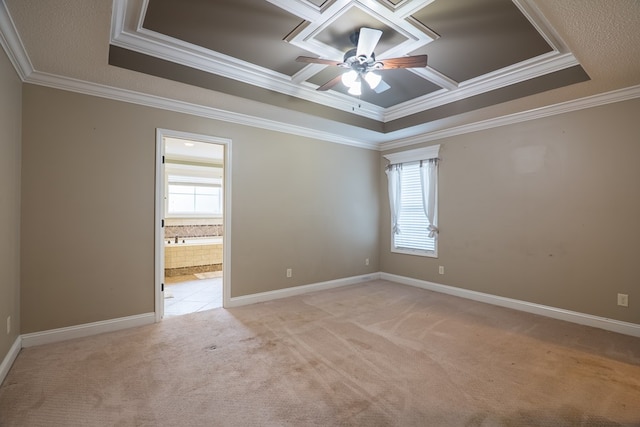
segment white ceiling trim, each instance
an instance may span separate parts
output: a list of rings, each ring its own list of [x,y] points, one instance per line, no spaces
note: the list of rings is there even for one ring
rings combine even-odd
[[[311,52],[321,58],[342,61],[344,52],[338,50],[317,40],[316,37],[332,23],[353,8],[358,8],[375,19],[385,24],[403,36],[407,40],[385,51],[376,53],[376,58],[380,60],[387,58],[402,56],[423,46],[438,38],[438,35],[417,21],[408,19],[409,14],[425,6],[435,0],[417,0],[411,3],[411,8],[405,7],[391,10],[375,0],[340,0],[333,3],[323,11],[315,20],[307,22],[306,26],[291,34],[287,39],[289,43]],[[432,69],[425,69],[421,73],[414,70],[420,76],[450,90],[455,89],[457,83]],[[326,66],[311,63],[294,76],[293,81],[299,81],[304,75],[307,79],[323,70]],[[289,0],[269,0],[273,4],[289,11]]]
[[[427,65],[425,68],[418,68],[406,69],[429,80],[442,88],[446,90],[452,91],[458,88],[459,84],[458,82],[439,72],[433,68]]]
[[[562,53],[568,52],[569,50],[567,46],[552,26],[544,16],[536,5],[535,5],[529,0],[512,0],[513,2],[550,46],[556,51]]]
[[[449,85],[443,84],[431,77],[426,77],[448,91],[437,91],[409,101],[387,108],[384,115],[384,122],[392,121],[433,108],[504,87],[578,65],[579,63],[562,40],[536,6],[528,0],[512,0],[517,7],[551,47],[552,51],[545,54],[495,71],[476,78],[457,83],[442,74],[442,79],[450,80]],[[419,70],[410,70],[415,72]]]
[[[4,2],[0,0],[0,41],[7,55],[23,82],[119,101],[249,126],[363,148],[384,151],[493,128],[617,102],[640,98],[640,85],[634,86],[509,115],[434,131],[430,131],[427,124],[389,134],[375,133],[377,141],[368,141],[361,138],[349,138],[339,134],[258,117],[161,97],[38,71],[34,69]],[[264,106],[270,110],[275,107]],[[409,135],[402,138],[398,135]]]
[[[342,93],[317,91],[316,86],[303,81],[325,67],[310,64],[292,77],[142,28],[142,21],[148,0],[114,0],[111,34],[111,41],[113,45],[236,80],[379,121],[388,122],[456,101],[560,70],[579,64],[546,21],[527,0],[515,0],[516,4],[552,47],[551,52],[464,82],[457,82],[429,67],[415,73],[444,88],[418,98],[385,109]],[[293,35],[289,42],[326,58],[339,58],[343,54],[313,38],[324,28],[352,7],[358,7],[407,37],[407,41],[385,52],[380,56],[394,56],[414,50],[434,39],[404,20],[406,13],[399,13],[402,18],[399,23],[394,11],[373,0],[338,0],[321,12],[314,8],[311,14],[308,3],[301,1],[269,0],[272,4],[285,9],[305,19],[318,19]],[[430,0],[423,0],[420,4],[429,4]]]
[[[314,75],[323,70],[325,66],[321,64],[311,64],[305,67],[298,72],[293,75],[291,80],[296,83],[300,83],[306,81]]]
[[[21,79],[23,80],[33,72],[34,68],[27,54],[21,39],[18,33],[14,23],[6,7],[4,0],[0,0],[0,44],[6,53],[10,61]]]
[[[321,14],[321,8],[305,0],[267,0],[268,2],[301,18],[304,20],[312,22],[320,18]]]
[[[24,81],[29,83],[125,102],[244,125],[347,145],[368,149],[383,151],[410,146],[455,136],[570,112],[633,99],[640,98],[640,85],[630,87],[517,113],[467,124],[434,131],[424,130],[419,126],[412,129],[398,132],[385,136],[379,132],[382,142],[375,142],[354,138],[348,138],[338,134],[257,117],[248,115],[161,97],[40,72],[34,71]],[[397,139],[397,134],[413,132],[412,136]]]
[[[465,134],[504,126],[575,111],[633,99],[640,98],[640,85],[630,87],[564,102],[508,115],[435,131],[427,132],[406,138],[381,143],[378,148],[382,151],[411,146],[422,143]]]
[[[322,11],[319,17],[288,39],[289,43],[314,53],[321,57],[336,60],[342,60],[344,53],[315,39],[317,35],[346,13],[353,8],[358,8],[375,19],[385,24],[406,38],[405,41],[384,52],[376,52],[376,58],[380,60],[397,56],[402,56],[427,44],[439,37],[429,29],[422,26],[421,30],[407,22],[404,15],[400,15],[384,6],[377,1],[371,0],[338,0]],[[284,8],[288,0],[271,0],[271,3]],[[417,3],[424,4],[429,3],[423,0]]]
[[[410,2],[408,1],[404,1],[395,6],[396,15],[405,19],[409,18],[413,14],[425,7],[431,3],[436,0],[421,0],[419,1],[414,1]]]
[[[456,90],[448,91],[438,91],[388,108],[384,115],[384,123],[423,111],[494,90],[571,67],[579,64],[575,57],[569,53],[560,53],[554,51],[494,72],[486,74],[477,78],[461,82]]]
[[[353,112],[354,103],[360,106],[356,114],[379,121],[383,120],[383,108],[364,102],[347,95],[316,91],[314,85],[309,84],[301,85],[293,83],[291,77],[229,56],[139,27],[139,22],[143,13],[143,2],[138,2],[142,7],[133,9],[138,13],[135,17],[131,16],[131,6],[138,0],[114,0],[111,37],[111,44],[120,47],[232,79],[256,86],[261,87],[348,112]]]
[[[197,116],[274,131],[306,137],[368,149],[377,149],[379,144],[360,139],[346,137],[342,135],[269,119],[224,110],[133,91],[42,72],[35,71],[26,78],[25,82],[68,91],[146,106]],[[272,110],[278,107],[266,106]],[[291,113],[283,110],[283,114]]]

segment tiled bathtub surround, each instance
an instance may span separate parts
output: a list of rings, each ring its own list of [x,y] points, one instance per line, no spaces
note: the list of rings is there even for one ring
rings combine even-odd
[[[223,244],[222,243],[184,245],[182,244],[173,246],[170,244],[165,245],[165,276],[168,277],[214,271],[222,270],[223,252]]]
[[[200,273],[206,273],[211,272],[222,271],[222,263],[216,264],[183,267],[177,268],[165,269],[165,277],[173,277],[186,276],[195,274]]]
[[[190,238],[195,237],[223,236],[223,224],[217,224],[215,225],[166,225],[164,230],[165,238],[186,237]]]

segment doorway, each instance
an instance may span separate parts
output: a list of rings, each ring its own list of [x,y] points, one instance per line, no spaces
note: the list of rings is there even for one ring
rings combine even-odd
[[[230,196],[229,169],[230,140],[188,133],[157,129],[156,206],[156,321],[165,316],[174,316],[226,306],[225,299],[229,296],[228,266],[230,237],[228,233],[229,205]]]

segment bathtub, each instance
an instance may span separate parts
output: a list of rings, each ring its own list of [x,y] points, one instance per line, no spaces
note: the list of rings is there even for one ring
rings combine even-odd
[[[179,238],[177,245],[174,238],[165,238],[164,248],[165,256],[165,276],[170,277],[198,273],[217,271],[222,270],[223,250],[223,236],[213,236],[215,237],[191,238]]]
[[[176,246],[199,245],[215,245],[223,243],[223,236],[211,236],[209,237],[193,237],[179,238],[177,243],[175,243],[175,238],[165,238],[165,247],[170,246]]]

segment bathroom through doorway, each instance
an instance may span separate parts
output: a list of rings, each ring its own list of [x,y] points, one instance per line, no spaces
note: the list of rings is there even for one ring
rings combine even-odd
[[[174,316],[223,307],[225,283],[225,247],[228,243],[225,231],[226,182],[225,161],[229,147],[228,141],[196,135],[158,130],[159,158],[158,184],[156,209],[161,213],[157,233],[159,237],[156,247],[156,274],[160,282],[156,297],[156,317]]]

